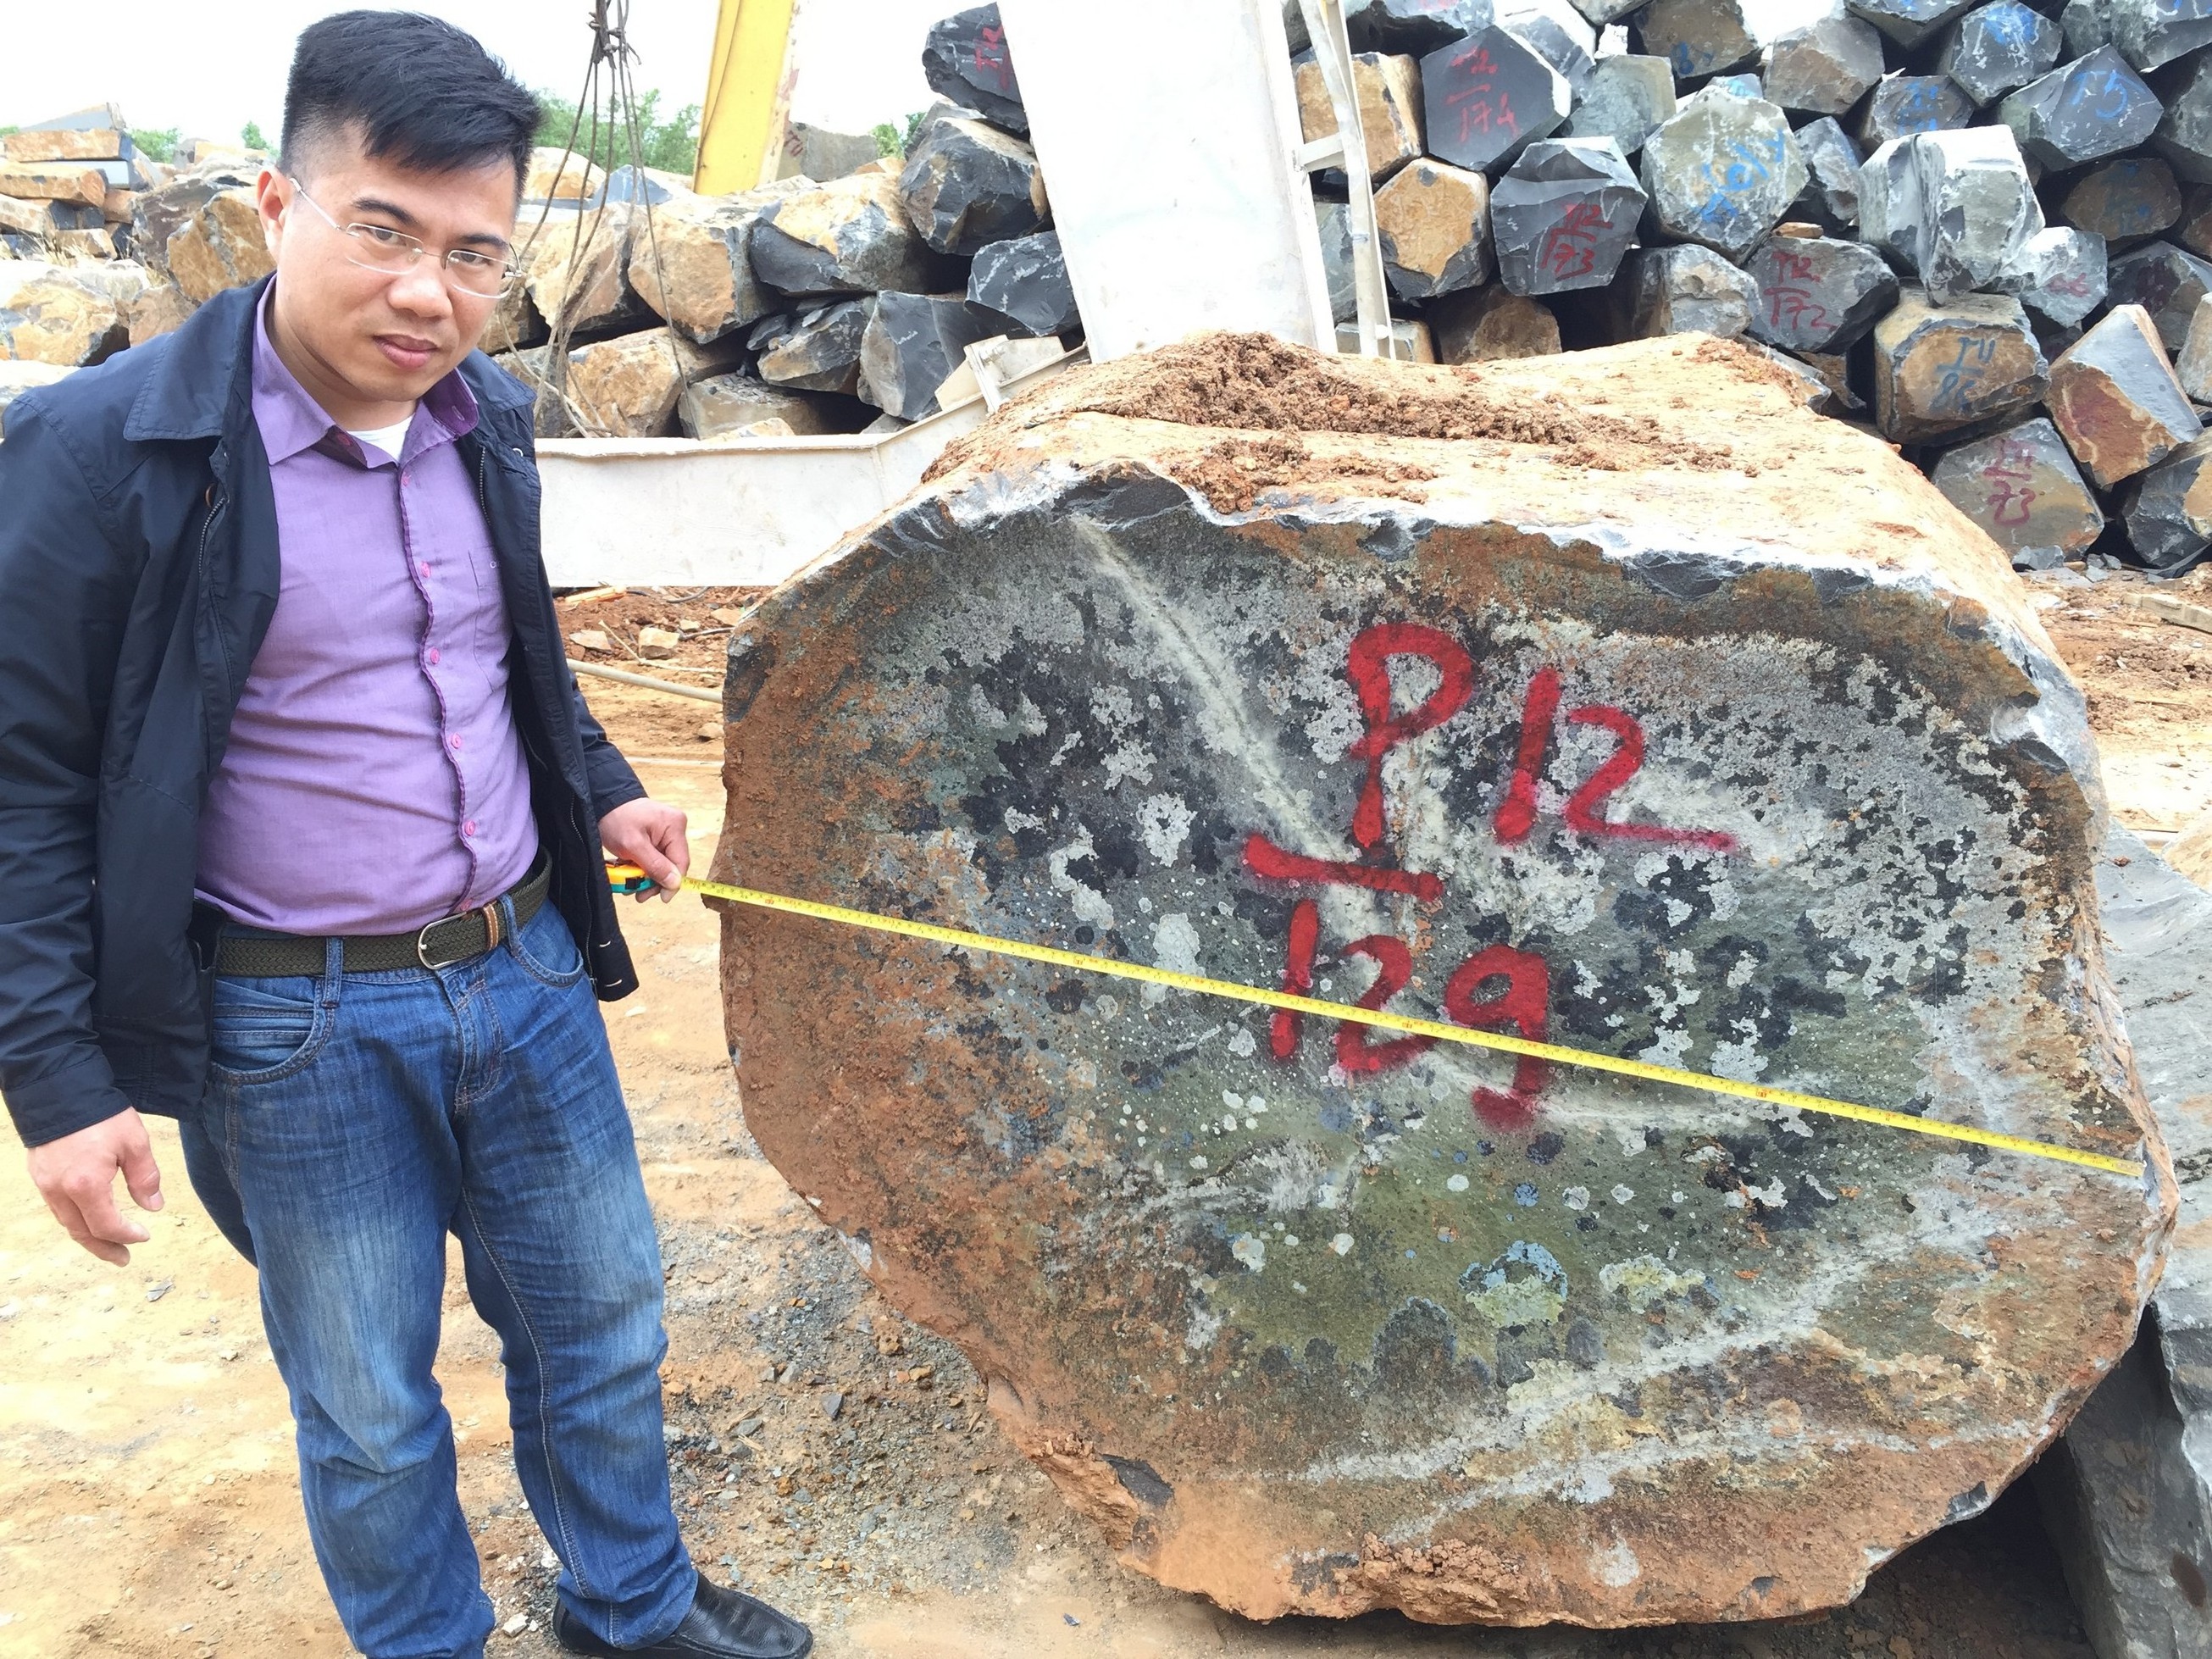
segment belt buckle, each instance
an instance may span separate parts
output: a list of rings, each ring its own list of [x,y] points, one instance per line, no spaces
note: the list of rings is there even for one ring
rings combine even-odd
[[[438,930],[483,919],[481,911],[469,911],[455,916],[446,917],[426,926],[418,933],[416,941],[416,952],[418,961],[425,969],[434,972],[445,968],[458,965],[483,952],[475,948],[465,949],[460,954],[447,958],[432,960],[432,934]]]

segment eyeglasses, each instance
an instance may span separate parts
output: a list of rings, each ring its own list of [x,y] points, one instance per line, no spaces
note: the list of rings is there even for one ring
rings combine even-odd
[[[346,255],[350,264],[388,276],[410,272],[430,250],[418,239],[386,226],[363,222],[341,224],[292,178],[296,194],[352,243],[354,250]],[[510,293],[519,276],[519,269],[513,260],[459,246],[445,252],[441,261],[445,279],[451,287],[476,297],[498,299]]]

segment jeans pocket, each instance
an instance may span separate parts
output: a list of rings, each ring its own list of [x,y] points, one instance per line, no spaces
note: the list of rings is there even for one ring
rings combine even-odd
[[[565,988],[576,983],[583,976],[585,963],[566,921],[550,902],[544,904],[528,925],[508,936],[507,945],[514,957],[534,977],[554,988]]]
[[[316,996],[314,979],[217,979],[214,988],[210,1027],[210,1069],[222,1081],[234,1085],[264,1082],[291,1075],[311,1062],[327,1034],[332,1013]]]

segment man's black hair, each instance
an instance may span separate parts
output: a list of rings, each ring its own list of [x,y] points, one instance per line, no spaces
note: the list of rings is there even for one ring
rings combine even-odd
[[[314,147],[358,129],[368,155],[419,171],[446,173],[507,159],[516,169],[518,189],[525,178],[541,110],[536,97],[473,37],[444,21],[418,13],[356,10],[325,17],[307,27],[298,39],[288,82],[281,146],[283,167],[295,171]]]

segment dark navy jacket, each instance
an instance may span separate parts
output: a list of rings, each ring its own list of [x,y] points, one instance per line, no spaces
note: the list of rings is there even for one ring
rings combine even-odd
[[[191,929],[198,817],[279,591],[279,545],[269,465],[251,409],[252,319],[264,283],[219,295],[177,331],[15,399],[0,446],[0,1091],[26,1144],[40,1145],[131,1107],[173,1116],[197,1109],[204,1087],[208,1039],[205,945]],[[579,941],[600,997],[613,1000],[635,988],[599,850],[599,817],[646,792],[583,705],[564,659],[541,556],[530,393],[478,353],[459,368],[481,410],[477,429],[461,441],[498,556],[510,629],[510,700],[528,763],[540,838],[551,860],[551,897]]]

